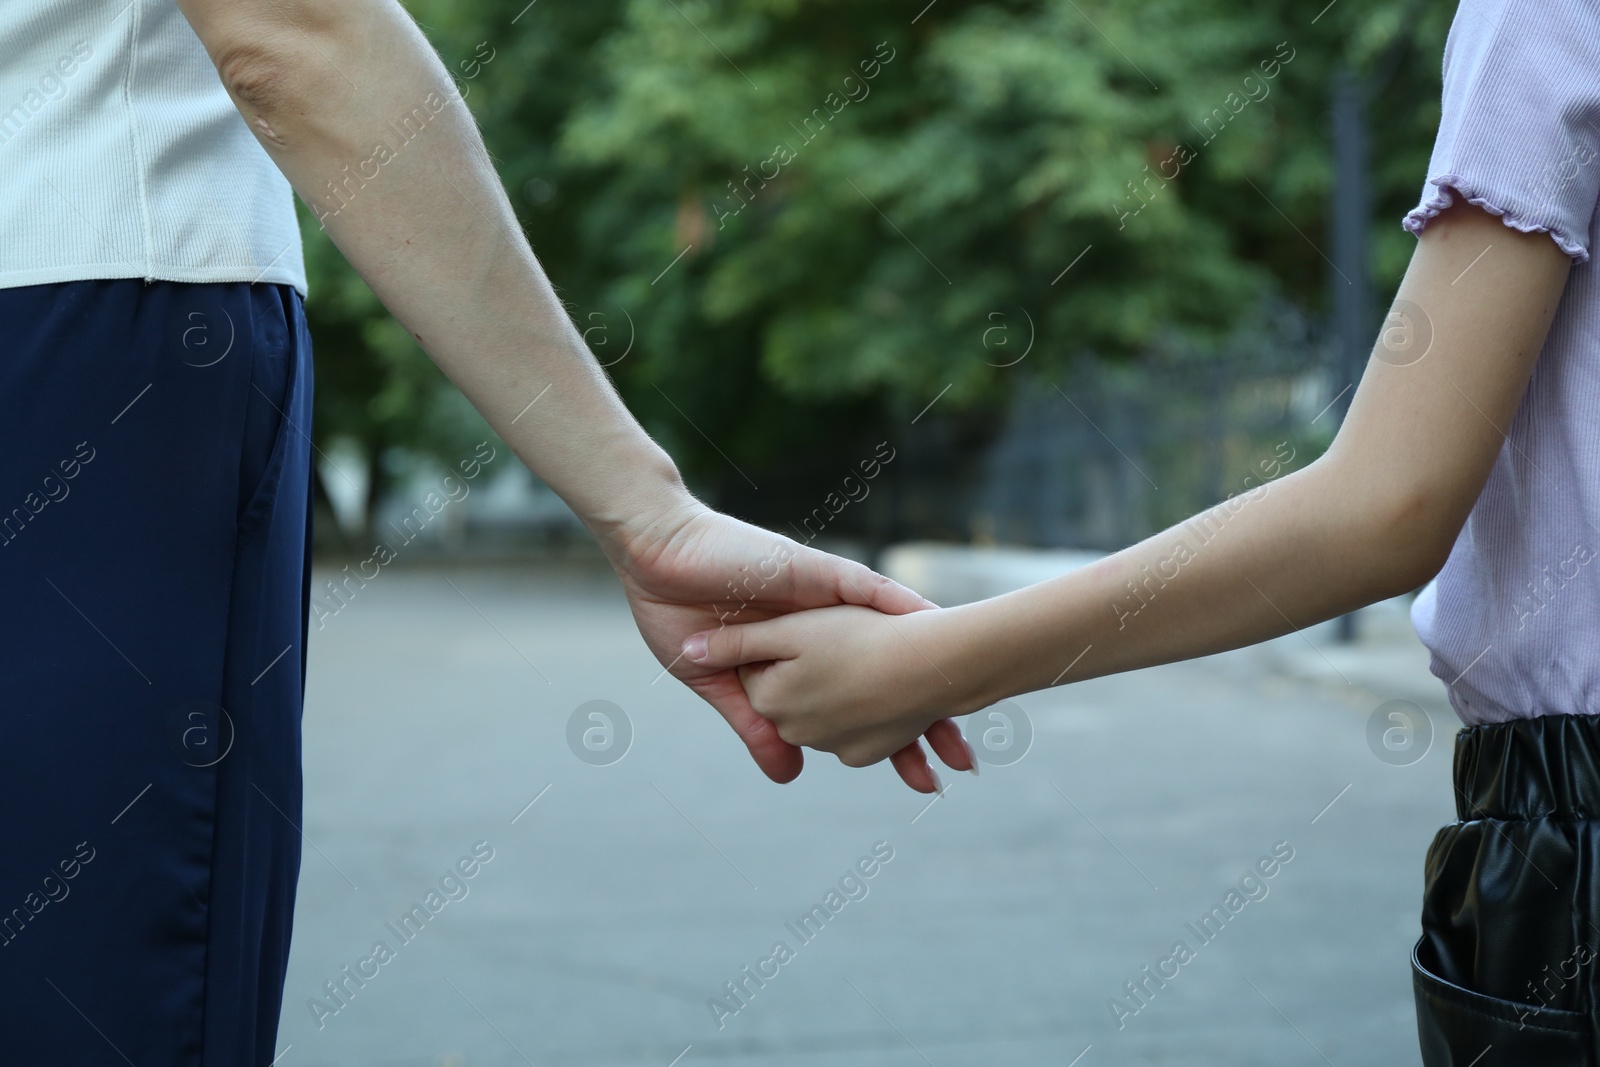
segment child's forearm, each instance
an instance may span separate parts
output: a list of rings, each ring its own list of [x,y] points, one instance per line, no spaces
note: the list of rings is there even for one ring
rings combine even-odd
[[[695,662],[715,668],[747,664],[741,675],[755,711],[774,722],[785,742],[830,750],[850,765],[866,765],[897,750],[936,717],[967,714],[1023,692],[1231,649],[1280,635],[1416,587],[1442,566],[1473,499],[1438,480],[1415,479],[1404,463],[1375,467],[1356,448],[1336,446],[1317,461],[1082,569],[1010,594],[962,607],[890,618],[847,607],[724,628],[686,652]]]
[[[949,656],[979,707],[1016,694],[1083,679],[1220,652],[1272,638],[1416,588],[1438,570],[1449,547],[1435,533],[1446,519],[1424,498],[1411,499],[1377,485],[1348,485],[1331,455],[1303,469],[1263,485],[1087,567],[1030,588],[951,611]]]

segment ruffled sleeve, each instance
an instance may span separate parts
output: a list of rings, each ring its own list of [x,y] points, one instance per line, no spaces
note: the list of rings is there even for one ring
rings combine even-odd
[[[1546,233],[1577,263],[1589,260],[1600,190],[1600,3],[1595,0],[1462,0],[1445,48],[1441,120],[1421,198],[1402,222],[1406,229],[1419,235],[1430,221],[1459,197],[1490,212],[1519,231]]]

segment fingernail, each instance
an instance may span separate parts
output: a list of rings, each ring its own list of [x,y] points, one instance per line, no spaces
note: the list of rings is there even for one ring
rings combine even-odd
[[[938,604],[925,597],[922,597],[922,601],[925,606],[929,608],[939,608]]]
[[[979,762],[973,747],[963,735],[961,739],[969,759],[970,765],[969,770],[972,775],[979,776]]]
[[[708,636],[704,634],[696,634],[685,640],[683,647],[684,656],[694,662],[704,661],[709,656],[708,641]]]
[[[929,767],[930,774],[935,786],[935,792],[942,794],[944,790],[943,784],[936,770],[931,767]]]

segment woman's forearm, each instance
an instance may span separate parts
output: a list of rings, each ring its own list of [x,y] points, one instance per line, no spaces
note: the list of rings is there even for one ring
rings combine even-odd
[[[366,283],[518,455],[602,537],[680,500],[683,492],[674,464],[628,413],[570,321],[524,236],[470,115],[434,51],[404,10],[386,0],[356,0],[323,6],[292,0],[257,6],[230,0],[183,0],[182,4],[252,131]]]

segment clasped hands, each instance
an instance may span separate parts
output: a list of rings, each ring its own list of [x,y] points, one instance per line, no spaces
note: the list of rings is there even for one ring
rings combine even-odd
[[[973,752],[949,716],[980,707],[918,650],[940,610],[921,596],[859,564],[840,559],[714,511],[685,495],[675,507],[601,540],[622,582],[638,629],[658,661],[724,716],[768,778],[787,783],[802,771],[801,745],[835,753],[847,766],[865,766],[888,757],[906,784],[921,792],[934,793],[941,787],[921,745],[921,739],[952,769],[977,771]]]

